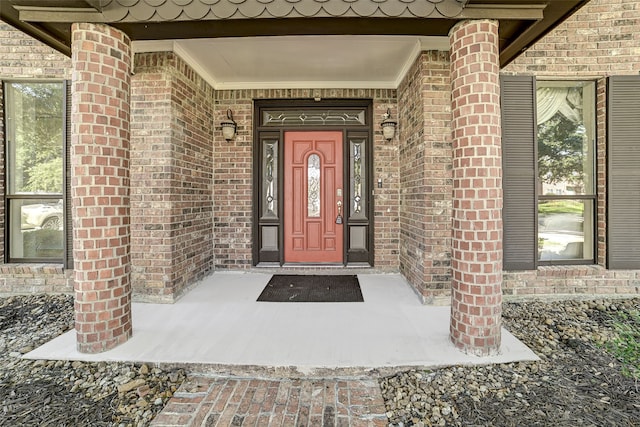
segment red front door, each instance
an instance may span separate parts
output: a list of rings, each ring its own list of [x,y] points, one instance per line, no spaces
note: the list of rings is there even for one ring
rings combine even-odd
[[[284,222],[285,262],[320,263],[343,263],[343,225],[337,223],[337,216],[344,213],[343,198],[343,187],[342,132],[334,131],[304,132],[285,132],[285,154],[284,195],[285,203]]]

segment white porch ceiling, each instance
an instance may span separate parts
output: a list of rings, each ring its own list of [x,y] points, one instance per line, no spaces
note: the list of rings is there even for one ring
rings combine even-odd
[[[173,51],[187,62],[210,84],[217,90],[233,89],[330,88],[368,88],[393,89],[397,87],[419,53],[424,50],[449,51],[448,37],[387,36],[347,35],[342,36],[286,36],[145,41],[133,41],[133,52]]]

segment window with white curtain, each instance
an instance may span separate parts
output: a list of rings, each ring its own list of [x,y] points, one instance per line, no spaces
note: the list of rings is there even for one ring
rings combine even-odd
[[[595,172],[595,104],[595,82],[585,81],[538,81],[536,92],[537,135],[538,251],[538,260],[542,263],[565,263],[573,261],[593,261],[595,257],[595,209],[596,195]]]

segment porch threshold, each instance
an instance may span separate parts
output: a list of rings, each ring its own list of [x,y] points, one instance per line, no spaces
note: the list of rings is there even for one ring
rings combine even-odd
[[[400,274],[358,274],[365,303],[268,303],[255,301],[272,275],[258,272],[220,272],[203,279],[195,288],[174,304],[133,303],[133,338],[113,350],[98,354],[85,354],[77,352],[75,331],[68,332],[25,355],[27,359],[142,362],[165,366],[183,366],[194,372],[256,377],[311,377],[376,376],[414,368],[432,368],[456,365],[479,365],[539,359],[533,352],[503,328],[501,354],[483,358],[462,353],[449,341],[449,324],[450,306],[424,306]]]

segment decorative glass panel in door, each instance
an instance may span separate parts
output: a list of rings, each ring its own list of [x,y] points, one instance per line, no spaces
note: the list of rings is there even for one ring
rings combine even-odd
[[[308,211],[308,217],[312,218],[315,217],[320,217],[320,158],[318,154],[313,154],[308,157],[307,164],[308,162],[307,173],[307,189]]]

